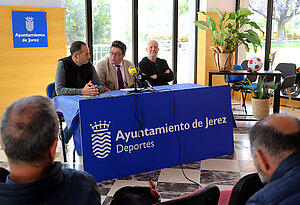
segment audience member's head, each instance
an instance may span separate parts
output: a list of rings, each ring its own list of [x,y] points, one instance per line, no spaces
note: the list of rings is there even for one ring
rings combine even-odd
[[[261,179],[265,183],[269,181],[271,176],[278,166],[284,159],[297,150],[300,150],[300,121],[295,117],[290,116],[281,114],[274,114],[263,119],[254,125],[251,129],[250,134],[250,138],[251,150],[254,161]]]
[[[125,56],[126,52],[126,45],[122,42],[117,40],[112,43],[110,52],[110,56],[109,58],[111,63],[115,65],[119,65]]]
[[[1,143],[6,154],[10,164],[35,166],[38,164],[42,164],[48,166],[53,162],[57,142],[58,130],[58,124],[56,112],[55,112],[52,100],[46,97],[40,96],[29,96],[31,97],[22,98],[14,102],[7,108],[2,117],[1,124]]]
[[[81,41],[76,41],[71,44],[70,51],[72,58],[76,65],[81,66],[88,63],[90,58],[90,53],[89,49],[85,43]]]
[[[150,40],[147,45],[147,46],[146,50],[148,54],[148,58],[151,60],[155,60],[158,54],[159,49],[158,42],[154,40]]]

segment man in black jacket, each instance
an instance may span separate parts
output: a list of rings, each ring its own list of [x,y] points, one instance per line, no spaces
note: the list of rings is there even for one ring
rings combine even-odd
[[[85,43],[80,41],[76,41],[71,44],[70,50],[71,56],[66,57],[59,60],[57,66],[55,81],[55,90],[57,95],[90,95],[94,96],[104,91],[104,86],[98,76],[94,67],[90,61],[90,54],[89,49]]]
[[[0,167],[0,205],[27,204],[93,204],[97,205],[101,203],[100,194],[94,179],[91,175],[83,171],[79,171],[71,169],[62,169],[61,163],[54,161],[57,143],[58,129],[58,121],[52,100],[46,97],[40,96],[32,96],[18,100],[13,103],[7,108],[2,117],[1,124],[1,146],[7,156],[10,169],[10,172]]]
[[[95,96],[104,91],[104,86],[98,76],[94,67],[90,61],[90,54],[89,49],[85,43],[80,41],[76,41],[71,44],[70,50],[71,56],[63,58],[58,61],[55,79],[55,90],[57,95],[90,95]],[[67,145],[72,136],[72,126],[64,128],[64,141]]]
[[[146,74],[148,80],[152,86],[168,85],[168,82],[172,81],[174,79],[174,75],[172,71],[169,67],[166,60],[158,58],[157,56],[159,51],[158,42],[154,40],[150,40],[148,43],[146,50],[148,52],[148,56],[143,58],[139,63],[140,72]]]

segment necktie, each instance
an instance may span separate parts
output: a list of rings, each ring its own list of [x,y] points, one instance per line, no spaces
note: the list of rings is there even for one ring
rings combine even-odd
[[[116,65],[117,69],[117,73],[118,81],[119,89],[124,89],[124,85],[122,75],[120,68],[120,65]]]

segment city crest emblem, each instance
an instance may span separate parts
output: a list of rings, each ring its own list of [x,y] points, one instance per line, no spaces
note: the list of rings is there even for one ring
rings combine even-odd
[[[93,126],[93,124],[90,124],[91,129],[92,127],[93,133],[91,134],[92,144],[92,149],[94,156],[101,159],[105,158],[110,154],[111,150],[111,132],[107,131],[109,130],[110,122],[106,123],[106,121],[103,122],[103,124],[100,120],[98,124],[95,121]]]
[[[25,20],[27,32],[28,31],[30,32],[33,31],[34,27],[34,20],[33,22],[34,18],[35,17],[25,17],[26,22]]]

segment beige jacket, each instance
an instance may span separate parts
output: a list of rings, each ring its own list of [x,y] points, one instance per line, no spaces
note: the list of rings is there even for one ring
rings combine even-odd
[[[103,60],[98,63],[96,67],[96,71],[100,79],[104,85],[105,91],[113,90],[117,90],[118,89],[117,84],[116,74],[115,70],[113,66],[109,61],[109,58],[105,59],[107,60]],[[128,73],[128,69],[130,66],[134,66],[134,64],[127,60],[124,60],[123,58],[123,65],[125,70],[125,74],[126,80],[128,84],[128,87],[134,87],[134,76],[130,75],[129,71]]]

